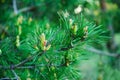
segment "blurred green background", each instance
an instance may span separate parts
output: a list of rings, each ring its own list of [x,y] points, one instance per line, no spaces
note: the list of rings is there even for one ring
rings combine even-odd
[[[9,37],[15,36],[17,34],[16,27],[18,18],[22,19],[23,18],[24,18],[22,28],[23,26],[23,31],[21,39],[24,39],[27,35],[27,33],[32,32],[33,27],[36,25],[42,24],[46,26],[46,28],[53,27],[51,26],[56,27],[54,26],[59,25],[59,18],[58,13],[64,11],[66,16],[69,15],[77,15],[81,12],[88,21],[96,23],[96,25],[102,25],[103,30],[107,31],[106,35],[110,38],[104,43],[101,43],[101,45],[95,45],[97,48],[104,52],[108,52],[112,54],[120,54],[120,0],[0,0],[0,41],[5,41],[6,38]],[[83,80],[120,80],[120,56],[114,57],[104,55],[102,56],[97,54],[89,53],[89,57],[88,55],[87,58],[81,62],[79,67],[81,71],[82,79]]]

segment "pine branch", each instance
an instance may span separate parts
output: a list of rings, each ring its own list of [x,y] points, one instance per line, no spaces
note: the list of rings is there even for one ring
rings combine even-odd
[[[36,65],[24,66],[17,67],[16,69],[33,69],[39,67],[43,67],[47,65],[45,65],[39,64],[41,65]]]
[[[19,78],[15,71],[13,69],[12,71],[16,79],[17,80],[19,80]]]
[[[8,66],[4,66],[0,65],[0,68],[5,69],[33,69],[37,67],[49,66],[47,65],[49,64],[44,65],[40,64],[41,65],[37,65],[23,66],[26,62],[27,62],[33,59],[33,57],[37,56],[36,55],[32,55],[34,56],[29,57],[26,59],[15,65],[10,66],[6,67]],[[120,54],[116,53],[111,53],[102,51],[92,47],[87,48],[89,47],[84,48],[84,49],[97,54],[105,56],[103,55],[107,56],[114,57],[120,57]],[[58,65],[48,65],[50,66],[54,66],[58,67],[65,66],[66,63]],[[68,50],[74,47],[69,47],[64,50],[62,50],[62,49],[61,47],[61,51],[64,51]],[[39,53],[38,57],[39,56],[42,56],[43,53]]]
[[[12,69],[34,69],[38,67],[41,67],[50,66],[48,67],[52,66],[59,67],[66,66],[65,63],[63,64],[57,65],[49,64],[51,65],[45,64],[46,65],[41,64],[37,65],[33,64],[28,66],[24,66],[23,64],[23,66],[19,66],[15,68]],[[0,66],[0,68],[6,69],[10,69],[10,67]]]
[[[16,78],[10,78],[6,77],[8,78],[0,78],[0,80],[16,80]]]
[[[0,68],[5,69],[14,69],[18,67],[23,65],[34,58],[36,55],[41,56],[46,52],[40,52],[42,53],[35,54],[32,56],[31,56],[17,64],[8,66],[4,66],[0,65]]]
[[[53,66],[57,67],[66,66],[64,64],[66,63],[63,64],[57,65],[50,64],[52,65],[44,64],[46,65],[41,64],[37,65],[33,64],[35,65],[26,66],[22,66],[15,68],[18,69],[34,69],[38,67],[41,67],[50,66],[48,67]]]

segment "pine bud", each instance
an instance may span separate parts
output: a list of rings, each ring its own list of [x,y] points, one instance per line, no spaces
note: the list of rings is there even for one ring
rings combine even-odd
[[[43,32],[40,36],[41,43],[44,43],[45,41],[45,34]]]
[[[46,39],[43,43],[43,46],[46,46],[47,42],[47,41]]]
[[[83,28],[84,32],[88,32],[88,26],[87,26]]]
[[[45,38],[45,34],[43,32],[40,37],[40,45],[42,50],[45,51],[50,49],[51,45],[49,44],[47,47],[47,40]]]
[[[20,45],[19,36],[17,34],[16,39],[16,47],[19,47]]]
[[[18,28],[18,34],[21,35],[22,31],[22,29],[20,25]]]
[[[71,29],[72,29],[73,34],[76,35],[78,29],[76,24],[74,24]]]
[[[87,26],[83,28],[84,34],[84,36],[82,37],[86,38],[88,34],[88,26]]]
[[[45,46],[41,46],[41,50],[45,50]]]
[[[22,24],[23,18],[23,16],[19,16],[21,17],[18,17],[17,24],[18,25]]]

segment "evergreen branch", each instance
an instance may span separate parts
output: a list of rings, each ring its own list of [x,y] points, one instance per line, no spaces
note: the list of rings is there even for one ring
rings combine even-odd
[[[111,53],[102,51],[92,47],[88,47],[90,48],[85,48],[86,50],[97,54],[102,55],[113,57],[120,57],[120,54],[116,53]]]
[[[32,56],[27,58],[28,59],[26,59],[15,65],[10,66],[8,67],[0,65],[0,68],[7,69],[16,69],[14,68],[19,69],[33,69],[37,67],[41,67],[46,66],[48,65],[42,65],[43,64],[37,65],[25,66],[21,66],[23,65],[27,62],[33,59],[33,57],[37,56],[36,55],[36,54]],[[93,52],[97,54],[102,55],[113,57],[120,57],[120,54],[114,53],[112,53],[101,51],[95,48],[91,47],[87,48],[84,48],[87,50],[91,52]],[[70,49],[74,47],[69,47],[64,49],[62,48],[61,47],[60,51],[65,51]],[[54,66],[59,67],[67,65],[66,64],[65,62],[64,64],[56,65],[49,65],[50,66]],[[38,56],[42,56],[43,52],[40,54],[39,52]]]
[[[45,65],[39,64],[41,65],[36,65],[24,66],[18,67],[15,69],[33,69],[39,67],[43,67],[48,66],[47,64]],[[49,65],[49,68],[51,66],[59,67],[62,66],[65,66],[62,64],[60,65]]]
[[[39,64],[41,65],[36,65],[24,66],[17,67],[16,69],[33,69],[37,67],[43,67],[47,65],[45,65]]]
[[[5,77],[7,78],[0,78],[0,80],[16,80],[16,78],[9,78]]]
[[[39,67],[43,67],[48,66],[48,64],[45,65],[41,64],[37,65],[33,64],[29,66],[20,66],[12,69],[33,69]],[[49,65],[50,66],[48,67],[53,66],[57,67],[66,66],[65,62],[64,64],[56,65]],[[0,66],[0,68],[9,69],[10,69],[10,67]]]
[[[13,69],[12,71],[15,76],[16,80],[19,80],[19,78],[15,71]]]
[[[31,56],[17,64],[8,66],[4,66],[0,65],[0,68],[5,69],[14,69],[18,67],[23,65],[34,58],[36,55],[41,56],[46,52],[42,52],[42,53],[35,54],[32,56]]]
[[[19,63],[13,66],[12,69],[13,69],[20,66],[33,59],[33,57],[37,56],[36,55],[36,54],[32,56],[31,56]],[[42,56],[43,53],[39,53],[38,56]]]

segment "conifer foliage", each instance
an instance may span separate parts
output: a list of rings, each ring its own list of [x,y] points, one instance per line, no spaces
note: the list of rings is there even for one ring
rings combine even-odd
[[[0,42],[1,43],[0,48],[0,63],[1,77],[5,77],[6,78],[22,80],[26,79],[30,79],[35,80],[33,79],[40,80],[67,80],[65,79],[72,80],[79,80],[81,77],[81,73],[79,68],[79,64],[81,60],[82,55],[87,55],[85,48],[88,45],[92,45],[92,43],[101,41],[101,38],[103,33],[99,26],[95,26],[93,23],[89,23],[88,21],[83,18],[82,14],[75,16],[70,16],[72,15],[65,16],[65,12],[60,12],[59,15],[59,25],[50,25],[50,23],[43,23],[43,24],[33,21],[32,18],[27,19],[21,15],[15,20],[14,28],[16,28],[12,37],[7,38],[4,40]]]
[[[119,20],[120,10],[120,5],[119,7],[120,1],[118,0],[0,0],[0,80],[120,80],[120,40],[119,34],[120,29],[119,25],[120,19]]]

